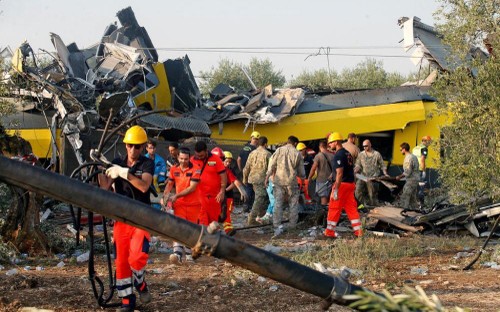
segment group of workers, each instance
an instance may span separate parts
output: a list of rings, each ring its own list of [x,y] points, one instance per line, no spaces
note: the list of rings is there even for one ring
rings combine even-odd
[[[196,142],[193,155],[189,149],[172,142],[169,147],[169,156],[166,160],[156,153],[156,144],[147,138],[146,131],[138,125],[127,130],[123,141],[127,152],[126,156],[112,161],[113,166],[99,176],[99,186],[151,205],[151,187],[161,194],[161,186],[165,186],[160,202],[152,205],[191,222],[207,226],[213,222],[222,223],[224,232],[230,235],[234,232],[231,219],[233,208],[233,189],[237,188],[243,201],[249,205],[247,222],[249,226],[256,223],[272,222],[276,236],[287,230],[294,229],[298,223],[299,197],[303,194],[305,203],[310,202],[309,181],[315,180],[315,192],[320,199],[320,204],[328,210],[327,223],[324,235],[331,238],[338,237],[335,230],[344,208],[351,223],[355,236],[362,236],[362,229],[357,200],[372,205],[376,204],[377,191],[372,179],[381,175],[388,176],[386,167],[380,154],[373,149],[369,140],[362,141],[363,152],[355,145],[356,135],[349,133],[346,143],[338,132],[333,132],[319,142],[319,150],[317,154],[294,136],[289,136],[287,142],[272,153],[268,150],[268,139],[256,131],[252,132],[250,142],[244,146],[237,159],[237,165],[243,176],[241,183],[231,168],[233,154],[217,147],[209,151],[206,142],[200,141]],[[146,303],[152,300],[143,274],[148,257],[150,233],[116,220],[114,225],[113,240],[115,245],[116,285],[122,303],[119,311],[133,311],[136,305],[136,297],[133,288],[138,292],[141,302]],[[401,143],[400,150],[405,156],[402,175],[396,176],[396,180],[406,179],[399,205],[406,209],[416,208],[419,179],[425,178],[425,159],[431,137],[423,137],[422,144],[410,152],[409,143]],[[174,241],[174,251],[169,260],[176,264],[193,261],[190,249]],[[288,227],[282,226],[283,210],[287,205],[289,210]],[[368,178],[355,180],[358,173]],[[148,152],[143,156],[144,148]]]

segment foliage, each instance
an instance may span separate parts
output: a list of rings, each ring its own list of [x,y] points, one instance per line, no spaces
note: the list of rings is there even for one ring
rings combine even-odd
[[[252,58],[249,64],[245,65],[226,59],[220,60],[217,67],[213,67],[208,71],[201,71],[200,74],[201,78],[200,87],[201,92],[205,95],[208,95],[218,84],[223,83],[228,84],[238,90],[250,90],[251,86],[242,69],[245,69],[258,89],[262,88],[271,83],[276,88],[282,87],[285,83],[286,80],[281,70],[275,70],[273,64],[269,59],[261,60],[256,58]]]
[[[312,72],[305,70],[289,83],[290,86],[302,86],[314,91],[325,89],[335,89],[336,84],[339,80],[339,74],[335,71],[329,71],[325,69],[321,69]]]
[[[401,74],[394,72],[386,72],[383,67],[383,62],[368,58],[358,64],[352,69],[345,69],[339,74],[335,71],[328,71],[323,69],[313,72],[305,71],[290,82],[290,85],[297,85],[304,86],[312,90],[341,88],[348,89],[378,88],[399,86],[407,80]]]
[[[494,53],[500,51],[499,20],[499,4],[498,0],[464,1],[442,0],[441,8],[436,14],[439,19],[438,29],[444,36],[444,42],[450,46],[456,66],[454,70],[442,74],[434,85],[433,93],[438,99],[437,103],[440,113],[451,117],[452,123],[441,129],[442,137],[439,143],[444,155],[440,171],[444,185],[449,189],[452,201],[459,203],[466,203],[484,195],[496,199],[500,198],[500,183],[499,179],[500,167],[500,99],[498,90],[500,90],[500,63],[498,57],[492,56],[488,60],[483,60],[467,57],[471,45],[478,45],[484,47],[483,41],[487,36]]]
[[[360,311],[385,312],[406,312],[417,311],[440,312],[455,311],[459,312],[464,310],[460,308],[454,308],[453,310],[445,309],[436,295],[434,294],[429,298],[420,286],[416,286],[416,291],[406,286],[404,294],[392,295],[386,290],[383,290],[383,297],[367,291],[365,292],[359,292],[358,294],[354,295],[345,296],[346,299],[358,299],[349,306]]]

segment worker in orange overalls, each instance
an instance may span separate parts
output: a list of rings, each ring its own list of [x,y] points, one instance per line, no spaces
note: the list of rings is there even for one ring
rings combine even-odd
[[[133,312],[136,304],[136,298],[133,292],[132,284],[139,293],[141,302],[146,303],[151,302],[151,296],[144,278],[146,263],[147,265],[150,238],[150,234],[146,231],[115,220],[113,238],[115,248],[116,284],[118,295],[122,301],[118,311],[125,312]],[[99,182],[101,187],[107,190],[113,186],[115,192],[135,199],[144,203],[150,205],[150,187],[152,183],[155,166],[152,160],[142,155],[147,138],[145,130],[139,126],[133,126],[127,130],[123,141],[126,145],[127,157],[113,160],[114,165],[106,170],[106,174],[99,175]]]
[[[222,148],[216,147],[211,150],[212,154],[220,157],[223,162],[226,169],[227,180],[227,184],[225,196],[226,200],[226,217],[223,223],[223,228],[226,234],[231,236],[235,234],[231,218],[231,214],[234,209],[234,196],[233,191],[234,187],[237,187],[241,195],[241,199],[243,202],[247,200],[247,194],[244,185],[239,181],[234,173],[230,167],[233,159],[232,153],[228,151],[222,151]]]
[[[169,178],[161,202],[164,207],[172,202],[174,215],[191,222],[197,224],[201,206],[196,190],[199,180],[199,176],[195,173],[195,169],[190,160],[190,151],[186,148],[181,148],[177,159],[179,163],[171,167],[169,173]],[[175,241],[173,245],[174,252],[169,258],[172,263],[177,264],[181,264],[183,255],[185,255],[185,261],[190,262],[194,262],[192,255],[191,249]],[[172,196],[171,191],[175,184],[176,194]]]
[[[208,152],[206,143],[202,141],[198,141],[195,145],[195,154],[191,157],[191,161],[195,169],[195,173],[200,176],[200,181],[197,187],[197,191],[201,205],[198,223],[207,226],[212,222],[222,222],[225,220],[219,220],[221,213],[221,204],[224,199],[227,183],[226,169],[223,164],[220,158]]]
[[[327,227],[324,233],[326,237],[336,238],[337,236],[335,229],[340,218],[342,209],[345,209],[356,237],[362,236],[362,228],[359,214],[357,208],[357,203],[354,194],[355,190],[354,175],[354,164],[352,155],[342,146],[342,137],[338,132],[334,132],[328,136],[328,143],[329,147],[336,151],[333,160],[332,166],[336,173],[336,179],[333,186],[328,208],[327,223]]]

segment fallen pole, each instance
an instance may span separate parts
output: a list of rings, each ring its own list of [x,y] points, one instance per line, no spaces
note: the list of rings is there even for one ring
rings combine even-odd
[[[209,233],[206,227],[191,223],[121,195],[116,194],[62,175],[0,156],[0,181],[20,187],[100,214],[106,217],[123,222],[180,242],[185,245],[193,247],[203,254],[221,258],[266,277],[324,299],[322,308],[327,308],[333,303],[341,305],[349,305],[353,299],[344,300],[343,295],[353,294],[358,291],[367,291],[367,289],[351,284],[343,278],[324,274],[311,268],[225,235],[221,235],[220,231]]]

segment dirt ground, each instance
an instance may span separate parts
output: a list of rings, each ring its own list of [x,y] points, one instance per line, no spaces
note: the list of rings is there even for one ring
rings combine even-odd
[[[138,305],[136,310],[145,312],[160,311],[320,311],[321,298],[302,292],[268,279],[264,279],[249,271],[230,264],[226,261],[207,257],[198,258],[195,264],[178,266],[169,263],[168,258],[169,254],[156,251],[151,254],[151,263],[147,267],[147,278],[154,301],[146,305]],[[473,271],[451,270],[450,266],[457,251],[441,252],[435,251],[425,256],[406,258],[390,261],[385,264],[387,270],[393,274],[383,280],[375,278],[364,278],[363,286],[374,291],[379,291],[384,288],[390,288],[392,293],[401,293],[403,287],[420,285],[428,295],[436,294],[447,307],[457,306],[475,311],[500,311],[500,270],[475,266]],[[24,264],[6,266],[0,273],[0,311],[21,311],[27,307],[57,311],[101,311],[94,298],[88,276],[87,263],[77,263],[66,258],[64,267],[56,267],[59,259],[30,259]],[[263,246],[270,241],[271,233],[253,230],[240,232],[234,237],[259,246]],[[107,287],[107,270],[103,255],[97,255],[96,270],[99,276],[105,280],[105,295],[109,294]],[[424,265],[428,268],[428,275],[410,274],[409,267]],[[329,311],[351,311],[349,308],[333,305]],[[315,243],[323,246],[334,243],[320,238],[315,239]],[[5,271],[16,267],[19,273],[7,277]],[[335,241],[335,244],[349,244],[349,239]],[[283,239],[300,241],[299,237],[291,237],[287,235]],[[35,266],[43,266],[45,270],[35,270]],[[24,265],[30,265],[32,270],[24,270]],[[111,302],[118,302],[116,295]],[[161,240],[170,244],[170,240]]]

